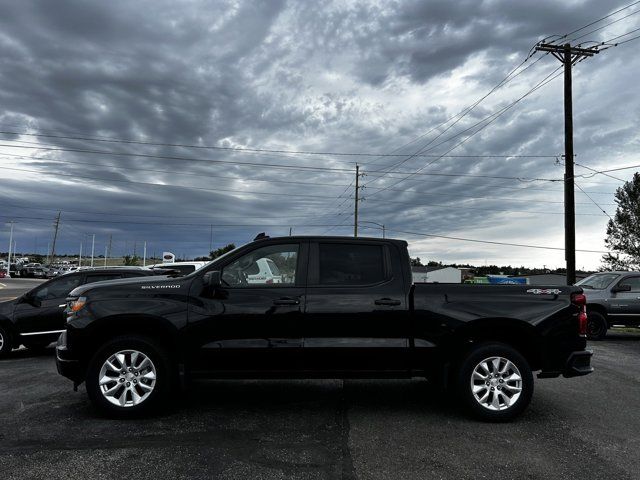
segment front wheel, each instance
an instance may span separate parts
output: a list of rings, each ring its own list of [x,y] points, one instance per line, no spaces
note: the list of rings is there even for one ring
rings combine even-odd
[[[533,375],[526,359],[516,350],[506,344],[496,343],[484,343],[476,346],[464,356],[460,365],[456,384],[459,398],[467,409],[476,417],[484,420],[497,422],[511,420],[523,412],[530,402],[533,394]]]
[[[154,340],[145,337],[132,335],[115,338],[101,347],[90,363],[86,379],[86,388],[90,399],[99,410],[108,415],[123,418],[138,417],[156,410],[166,401],[174,383],[174,371],[170,357],[164,348]]]
[[[12,349],[12,340],[9,333],[6,328],[0,325],[0,358],[4,357],[10,353]]]

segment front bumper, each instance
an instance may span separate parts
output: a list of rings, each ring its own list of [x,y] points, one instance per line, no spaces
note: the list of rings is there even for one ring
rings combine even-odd
[[[80,361],[71,354],[67,347],[66,336],[67,332],[65,331],[59,336],[56,346],[56,366],[59,374],[72,380],[77,384],[82,381],[83,372],[80,365]]]

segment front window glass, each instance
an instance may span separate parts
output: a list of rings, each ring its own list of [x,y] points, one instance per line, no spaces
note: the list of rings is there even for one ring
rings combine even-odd
[[[298,253],[298,244],[287,244],[285,245],[272,245],[256,249],[241,257],[225,267],[222,272],[222,281],[224,285],[231,287],[274,286],[290,286],[295,284]]]
[[[54,299],[61,298],[66,298],[71,291],[80,285],[81,275],[77,275],[69,277],[62,277],[51,282],[36,292],[35,297],[40,300]]]
[[[582,288],[593,289],[604,289],[616,279],[619,275],[618,274],[604,273],[592,275],[576,283],[577,286],[581,286]]]

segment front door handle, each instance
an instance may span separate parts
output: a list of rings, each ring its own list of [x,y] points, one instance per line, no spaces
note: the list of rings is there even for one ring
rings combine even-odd
[[[401,301],[388,298],[381,298],[383,299],[379,299],[375,300],[375,305],[384,306],[399,306],[401,303]]]
[[[298,305],[300,302],[299,298],[283,297],[273,301],[273,304],[277,306]]]

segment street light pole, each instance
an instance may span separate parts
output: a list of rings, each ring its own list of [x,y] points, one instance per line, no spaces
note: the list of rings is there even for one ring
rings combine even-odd
[[[95,266],[94,265],[94,259],[95,241],[95,234],[93,234],[92,237],[92,241],[91,260],[91,267]]]

